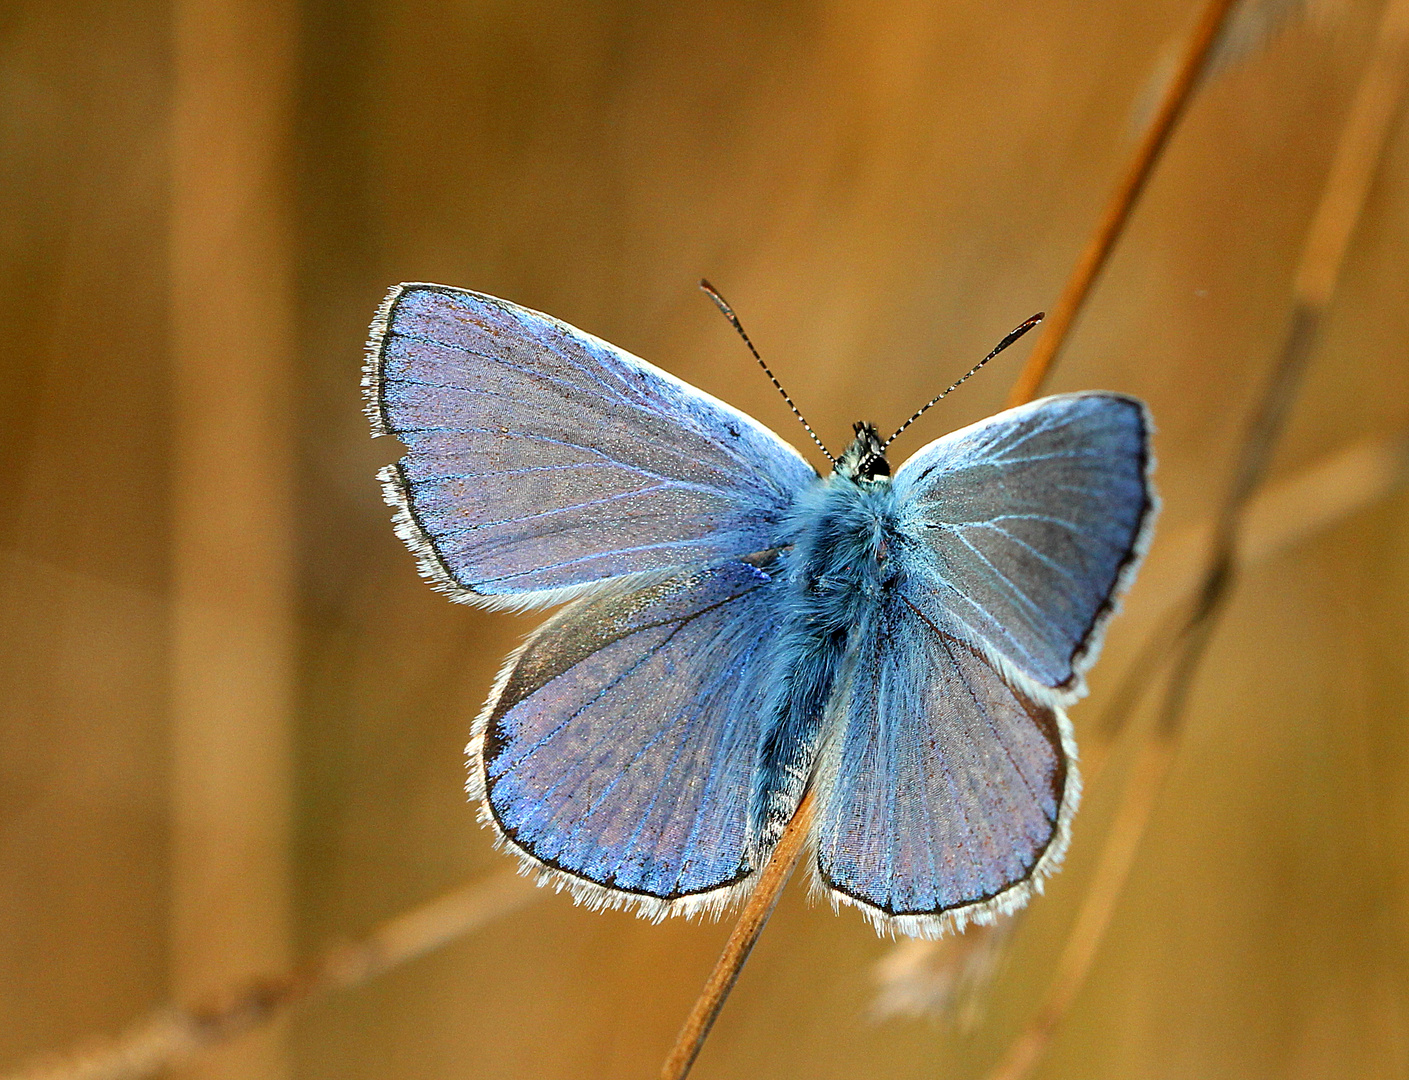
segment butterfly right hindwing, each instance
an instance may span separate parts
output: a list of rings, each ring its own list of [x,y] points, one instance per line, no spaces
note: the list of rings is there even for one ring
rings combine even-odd
[[[858,906],[881,927],[927,938],[1022,905],[1043,876],[1060,862],[1080,790],[1068,721],[1058,707],[1041,704],[1007,682],[982,653],[962,639],[935,626],[897,594],[882,607],[872,634],[859,644],[850,677],[839,695],[837,725],[817,776],[821,802],[816,829],[816,867],[820,881],[838,900]]]

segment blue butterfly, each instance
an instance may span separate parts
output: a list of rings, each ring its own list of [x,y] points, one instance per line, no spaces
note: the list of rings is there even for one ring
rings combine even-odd
[[[1110,393],[1061,394],[1013,409],[929,443],[892,474],[876,429],[866,423],[825,479],[789,444],[745,414],[614,346],[543,314],[482,294],[426,283],[392,289],[372,326],[364,384],[374,435],[394,434],[410,451],[379,474],[397,529],[432,585],[458,602],[520,610],[566,604],[509,657],[471,731],[468,790],[499,840],[535,872],[592,907],[625,907],[651,918],[720,910],[747,891],[810,783],[816,788],[814,881],[837,903],[857,905],[880,930],[927,938],[1019,908],[1061,860],[1079,795],[1075,745],[1064,708],[1081,696],[1106,623],[1145,550],[1155,512],[1147,411],[1138,400]]]

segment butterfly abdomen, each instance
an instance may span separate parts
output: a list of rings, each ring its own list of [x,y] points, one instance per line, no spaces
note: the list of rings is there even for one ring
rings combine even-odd
[[[753,801],[753,822],[759,849],[771,847],[796,808],[816,759],[833,693],[857,642],[876,632],[882,594],[894,582],[896,500],[887,478],[859,483],[838,474],[814,484],[799,500],[789,523],[786,549],[783,554],[779,624],[774,645],[768,711],[759,752],[760,765]]]

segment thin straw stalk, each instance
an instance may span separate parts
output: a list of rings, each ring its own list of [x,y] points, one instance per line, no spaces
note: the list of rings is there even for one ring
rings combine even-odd
[[[1176,73],[1142,135],[1111,202],[1077,264],[1053,312],[1048,317],[1042,337],[1009,396],[1010,406],[1031,401],[1037,394],[1109,254],[1129,218],[1132,209],[1195,88],[1208,56],[1236,0],[1209,0]],[[812,824],[813,806],[806,798],[786,829],[745,906],[719,960],[689,1014],[663,1066],[660,1080],[684,1080],[708,1033],[777,900],[767,889],[781,892],[803,852]],[[781,856],[786,851],[792,863],[782,868]]]
[[[456,940],[544,895],[510,870],[450,892],[387,921],[359,942],[335,946],[291,973],[243,981],[195,1006],[163,1006],[110,1041],[92,1042],[9,1075],[5,1080],[138,1080],[197,1057],[200,1053],[250,1031],[263,1028],[302,1002],[366,983],[379,975]]]
[[[1179,742],[1187,702],[1213,630],[1235,583],[1239,539],[1252,495],[1261,482],[1309,361],[1402,98],[1409,70],[1409,0],[1387,0],[1376,41],[1342,129],[1333,162],[1305,239],[1294,282],[1292,307],[1278,358],[1243,442],[1233,480],[1215,520],[1211,550],[1195,599],[1178,633],[1173,668],[1156,721],[1126,780],[1113,827],[1042,1005],[990,1074],[990,1080],[1021,1080],[1037,1064],[1088,975]]]
[[[1031,401],[1038,395],[1079,314],[1084,309],[1091,292],[1185,108],[1199,84],[1200,77],[1237,0],[1210,0],[1204,9],[1174,75],[1165,90],[1115,188],[1099,222],[1077,262],[1046,322],[1035,346],[1010,393],[1007,403],[1010,408]]]

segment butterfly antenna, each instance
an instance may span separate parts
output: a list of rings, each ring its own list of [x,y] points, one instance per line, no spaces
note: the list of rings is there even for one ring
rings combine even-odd
[[[961,385],[1003,351],[1040,323],[1045,317],[1045,312],[1039,312],[1008,333],[991,352],[960,378],[942,392],[919,409],[896,430],[882,445],[882,449],[889,446],[895,439],[932,407]]]
[[[700,288],[709,296],[735,329],[763,370],[824,456],[835,466],[838,462],[830,453],[796,406],[784,388],[757,351],[733,310],[718,291],[706,279],[701,279]]]

